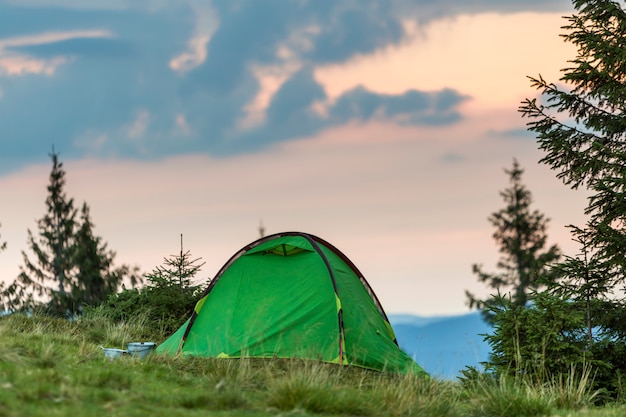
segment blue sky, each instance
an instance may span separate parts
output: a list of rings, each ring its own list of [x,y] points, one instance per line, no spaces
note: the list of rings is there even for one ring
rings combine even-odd
[[[575,52],[559,39],[562,16],[573,12],[570,1],[452,1],[363,0],[318,1],[256,0],[240,1],[76,1],[0,1],[0,189],[5,197],[0,205],[0,233],[10,249],[0,254],[0,271],[6,281],[18,273],[27,229],[36,230],[35,220],[43,215],[50,151],[54,145],[66,167],[69,195],[90,205],[97,232],[118,254],[118,261],[139,265],[147,272],[175,250],[182,232],[191,252],[207,261],[206,275],[211,276],[231,254],[258,236],[257,227],[262,221],[268,233],[294,229],[316,234],[335,244],[362,269],[388,311],[422,314],[444,314],[464,311],[463,289],[479,290],[471,271],[473,261],[495,266],[497,256],[486,217],[502,205],[497,192],[508,185],[503,171],[516,157],[527,171],[527,182],[540,209],[553,219],[555,241],[569,245],[564,225],[583,220],[584,196],[565,189],[548,169],[536,163],[541,156],[516,110],[522,98],[534,96],[525,75],[556,77]]]

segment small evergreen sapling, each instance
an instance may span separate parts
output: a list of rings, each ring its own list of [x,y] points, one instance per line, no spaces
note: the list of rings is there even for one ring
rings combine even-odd
[[[125,290],[119,293],[111,295],[101,308],[104,313],[115,321],[125,321],[139,315],[144,315],[148,321],[159,324],[164,337],[179,328],[189,316],[201,294],[203,286],[195,282],[194,279],[205,263],[200,262],[201,258],[192,258],[190,251],[183,251],[182,234],[180,254],[163,258],[163,264],[156,267],[149,273],[145,274],[147,285],[141,290],[137,289]]]

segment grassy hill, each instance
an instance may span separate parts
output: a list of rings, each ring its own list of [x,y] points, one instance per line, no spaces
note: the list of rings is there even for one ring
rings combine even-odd
[[[99,345],[124,348],[131,341],[161,341],[164,336],[151,324],[138,319],[130,323],[116,324],[104,317],[85,318],[71,322],[47,318],[15,315],[0,318],[0,416],[186,416],[459,416],[533,416],[614,417],[626,415],[626,407],[617,405],[593,407],[594,394],[586,391],[579,381],[568,384],[555,382],[537,386],[523,382],[475,378],[461,382],[393,375],[309,361],[217,359],[161,356],[153,354],[144,359],[122,357],[111,361],[105,358]]]

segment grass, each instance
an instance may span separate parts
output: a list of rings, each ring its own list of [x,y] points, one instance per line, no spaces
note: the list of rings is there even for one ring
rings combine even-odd
[[[511,379],[470,378],[460,382],[383,374],[366,370],[311,361],[218,359],[151,355],[144,359],[122,357],[113,361],[105,359],[99,346],[124,347],[126,343],[139,340],[160,342],[158,330],[150,334],[150,325],[140,318],[129,323],[116,324],[103,317],[92,317],[71,322],[46,318],[15,315],[0,318],[0,416],[165,416],[169,417],[220,416],[391,416],[476,417],[503,416],[614,417],[626,415],[626,406],[618,404],[594,406],[595,394],[587,390],[591,370],[584,370],[541,384]]]

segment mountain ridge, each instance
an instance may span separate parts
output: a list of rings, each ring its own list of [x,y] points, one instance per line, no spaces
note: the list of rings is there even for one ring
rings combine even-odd
[[[396,336],[399,346],[432,376],[447,379],[454,379],[461,375],[461,371],[470,365],[482,370],[481,363],[488,360],[491,350],[489,345],[484,339],[484,335],[492,333],[492,327],[484,321],[480,312],[471,312],[466,314],[447,316],[438,316],[428,317],[406,314],[390,314],[388,317]]]

